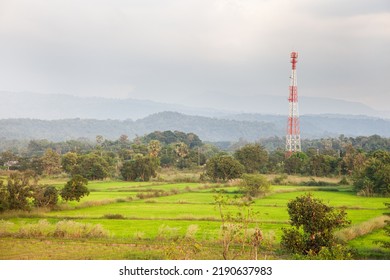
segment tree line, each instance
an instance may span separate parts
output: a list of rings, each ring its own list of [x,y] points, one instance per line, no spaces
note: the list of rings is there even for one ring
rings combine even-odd
[[[241,177],[243,173],[280,174],[291,174],[322,177],[327,176],[345,176],[344,182],[352,181],[357,192],[364,195],[382,195],[386,196],[390,194],[390,170],[389,139],[376,136],[353,138],[347,138],[342,135],[337,138],[311,140],[311,144],[306,143],[304,150],[287,157],[284,149],[280,148],[269,150],[261,143],[254,143],[238,142],[234,151],[223,150],[210,143],[204,143],[196,134],[177,131],[156,131],[141,137],[137,137],[130,141],[126,135],[121,136],[116,140],[109,140],[97,135],[95,143],[75,140],[57,143],[50,142],[46,140],[33,140],[29,142],[27,149],[22,152],[16,152],[9,150],[0,153],[0,165],[2,169],[24,171],[29,170],[38,175],[56,175],[64,172],[72,176],[79,175],[89,180],[101,180],[109,177],[135,181],[147,181],[156,176],[156,172],[159,167],[166,167],[182,169],[203,166],[205,170],[201,180],[223,181]]]

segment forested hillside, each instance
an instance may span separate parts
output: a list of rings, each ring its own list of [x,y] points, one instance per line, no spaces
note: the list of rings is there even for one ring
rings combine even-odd
[[[175,130],[186,132],[193,132],[206,141],[236,141],[240,139],[251,141],[274,136],[281,137],[285,136],[286,116],[248,114],[232,115],[221,118],[216,118],[197,116],[193,116],[172,112],[161,112],[136,121],[130,120],[106,120],[84,119],[47,120],[25,119],[0,119],[0,138],[5,140],[16,139],[46,139],[52,141],[61,141],[81,138],[85,138],[94,140],[97,135],[101,135],[107,139],[115,139],[124,134],[131,138],[144,135],[154,131]],[[313,138],[336,137],[342,134],[346,136],[367,136],[375,134],[386,137],[390,137],[390,121],[382,119],[356,116],[326,115],[303,115],[301,119],[301,138]]]

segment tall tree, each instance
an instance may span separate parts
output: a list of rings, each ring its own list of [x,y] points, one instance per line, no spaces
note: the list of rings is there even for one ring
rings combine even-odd
[[[205,174],[214,181],[219,180],[223,180],[223,181],[241,177],[244,172],[244,167],[242,164],[232,157],[227,155],[216,155],[208,160],[206,164],[206,170]]]
[[[43,172],[47,175],[52,175],[61,173],[61,156],[56,152],[49,148],[45,152],[41,159],[43,170]]]
[[[245,167],[245,171],[248,173],[261,172],[265,172],[268,160],[268,154],[266,150],[259,144],[248,144],[237,150],[234,154],[234,157]]]
[[[129,181],[149,181],[151,178],[156,176],[156,172],[157,166],[155,159],[148,156],[144,156],[140,154],[134,156],[133,160],[125,161],[122,166],[120,171],[124,180]]]

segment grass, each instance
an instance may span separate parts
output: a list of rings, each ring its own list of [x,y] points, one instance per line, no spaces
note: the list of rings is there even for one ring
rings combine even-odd
[[[160,237],[172,235],[185,236],[189,227],[197,228],[194,238],[204,246],[202,252],[193,258],[204,259],[220,258],[220,245],[218,239],[221,226],[220,216],[214,204],[214,194],[223,189],[226,195],[232,198],[239,194],[239,187],[219,184],[208,184],[196,182],[183,182],[175,183],[175,170],[161,175],[164,181],[151,182],[95,181],[89,183],[90,195],[82,198],[80,202],[65,202],[56,211],[40,210],[29,212],[12,211],[0,214],[0,236],[0,259],[165,259],[167,247]],[[332,206],[345,209],[352,223],[349,229],[340,232],[351,247],[358,249],[361,258],[390,258],[384,250],[380,251],[380,246],[371,241],[384,239],[384,232],[380,228],[383,224],[384,202],[390,202],[388,198],[372,198],[360,197],[349,191],[348,187],[339,186],[325,187],[310,187],[295,185],[277,185],[271,187],[271,193],[262,198],[255,199],[251,207],[256,214],[257,222],[251,224],[250,227],[258,226],[262,229],[264,236],[273,236],[272,242],[273,250],[278,247],[283,227],[288,227],[287,203],[293,199],[308,192]],[[42,233],[32,238],[34,230],[54,227],[65,220],[71,223],[95,226],[100,225],[101,229],[109,234],[90,240],[78,240],[77,236],[70,238],[63,238],[50,233],[46,235]],[[59,186],[67,181],[63,178],[51,179],[46,177],[42,182]],[[288,176],[288,180],[297,182],[308,181],[310,178]],[[235,214],[238,210],[231,205],[225,210]],[[182,176],[190,178],[192,174],[184,172]],[[337,177],[327,180],[332,183],[337,182]],[[24,230],[28,233],[24,235],[16,235]],[[276,258],[275,252],[266,252]],[[318,181],[324,181],[324,178],[314,178]],[[1,234],[9,231],[13,234]]]

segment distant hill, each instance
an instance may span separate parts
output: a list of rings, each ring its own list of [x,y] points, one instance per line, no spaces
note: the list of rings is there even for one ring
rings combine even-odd
[[[167,111],[173,111],[189,115],[212,117],[219,117],[223,115],[243,113],[251,113],[273,115],[287,115],[288,104],[286,96],[257,95],[251,96],[236,96],[212,93],[205,96],[199,95],[198,101],[198,107],[164,103],[146,100],[128,99],[115,99],[96,97],[80,97],[68,95],[41,94],[35,93],[15,93],[0,91],[0,119],[9,118],[27,118],[47,120],[70,119],[76,118],[105,120],[110,119],[123,120],[130,119],[134,120],[144,118],[152,114]],[[334,99],[300,96],[300,111],[301,115],[315,114],[365,115],[386,118],[390,117],[390,112],[380,112],[360,103]]]
[[[349,136],[368,136],[376,134],[386,137],[390,137],[390,120],[372,117],[363,116],[345,115],[326,114],[322,115],[304,115],[300,116],[300,120],[301,136],[304,138],[309,138],[332,137],[342,134]],[[256,121],[273,123],[277,129],[285,129],[287,116],[275,115],[249,114],[236,114],[234,115],[227,115],[222,118],[227,119],[241,121]]]
[[[136,121],[128,120],[106,120],[84,119],[45,120],[29,119],[0,119],[0,139],[38,139],[45,139],[53,141],[60,141],[81,138],[95,139],[96,135],[101,135],[108,139],[118,139],[120,135],[125,134],[131,138],[144,135],[154,131],[175,130],[182,131],[187,133],[192,132],[198,135],[204,141],[236,141],[241,138],[252,141],[262,138],[275,136],[284,137],[286,129],[286,116],[250,114],[229,115],[217,118],[185,115],[177,112],[161,112]],[[303,138],[317,138],[342,135],[347,136],[367,136],[375,134],[386,137],[390,137],[390,120],[357,116],[323,115],[301,116],[301,134]]]

